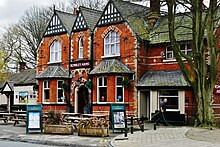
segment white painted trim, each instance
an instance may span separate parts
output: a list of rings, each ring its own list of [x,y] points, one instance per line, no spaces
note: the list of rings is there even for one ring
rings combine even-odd
[[[125,100],[124,93],[124,87],[122,85],[119,87],[122,87],[123,93],[123,101],[121,102],[117,102],[117,79],[118,77],[122,77],[124,81],[124,77],[122,76],[116,76],[115,79],[115,102],[118,103],[124,103],[124,98]]]
[[[141,114],[139,113],[141,113],[140,110],[141,112],[140,106],[141,108],[140,99],[141,93],[140,95],[141,91],[139,89],[138,91],[138,115],[139,119]]]
[[[58,82],[60,81],[65,82],[62,80],[57,80],[57,90],[56,88],[57,92],[57,96],[56,100],[58,104],[63,104],[64,102],[65,96],[64,98],[65,94],[64,96],[64,91],[62,87],[61,89],[63,90],[63,97],[64,97],[63,102],[58,102]]]
[[[3,90],[3,92],[5,92],[12,91],[10,87],[9,88],[9,84],[6,84],[6,85]]]
[[[178,90],[179,98],[179,106],[180,114],[185,114],[185,91],[181,90],[179,92]]]
[[[43,82],[42,86],[43,85],[42,98],[42,103],[45,104],[50,104],[50,102],[45,102],[44,91],[44,81],[48,81],[49,83],[48,84],[50,85],[50,81],[48,80],[44,80],[41,82]],[[50,88],[46,88],[49,89],[49,94],[50,92]],[[50,94],[48,95],[50,96]],[[49,98],[50,101],[50,97]],[[49,86],[49,87],[50,87],[51,86]]]

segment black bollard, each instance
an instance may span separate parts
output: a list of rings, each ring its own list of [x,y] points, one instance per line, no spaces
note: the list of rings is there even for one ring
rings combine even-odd
[[[133,134],[133,117],[131,117],[131,134]]]
[[[156,123],[154,123],[154,130],[156,130]]]
[[[141,120],[141,132],[144,132],[144,117],[142,115]]]
[[[127,138],[128,129],[127,126],[127,118],[125,118],[125,132],[124,137]]]

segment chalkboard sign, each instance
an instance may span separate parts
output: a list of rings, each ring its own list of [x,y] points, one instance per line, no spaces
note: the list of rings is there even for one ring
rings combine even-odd
[[[110,107],[110,117],[112,118],[110,118],[112,125],[113,131],[113,133],[115,129],[117,129],[124,130],[126,126],[125,127],[126,123],[125,125],[126,112],[126,108],[124,104],[111,104]]]
[[[42,105],[27,105],[26,108],[27,106],[26,112],[27,114],[26,123],[27,121],[26,126],[26,133],[29,133],[30,130],[40,130],[42,133]]]

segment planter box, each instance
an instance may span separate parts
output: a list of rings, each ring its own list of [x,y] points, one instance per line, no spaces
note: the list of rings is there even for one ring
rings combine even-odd
[[[84,136],[99,136],[103,137],[105,136],[109,136],[110,133],[109,128],[110,127],[101,128],[95,127],[91,127],[93,128],[79,128],[78,131],[78,135],[81,136],[81,135]]]
[[[73,134],[73,126],[71,125],[44,125],[44,133],[51,134],[64,134],[69,135]]]

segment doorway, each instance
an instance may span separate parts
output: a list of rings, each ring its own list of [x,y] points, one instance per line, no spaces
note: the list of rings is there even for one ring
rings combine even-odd
[[[143,116],[149,118],[150,118],[150,91],[141,91],[140,100],[140,117]]]
[[[79,87],[78,94],[78,113],[85,114],[83,113],[88,113],[89,108],[88,107],[88,89],[83,85]]]

